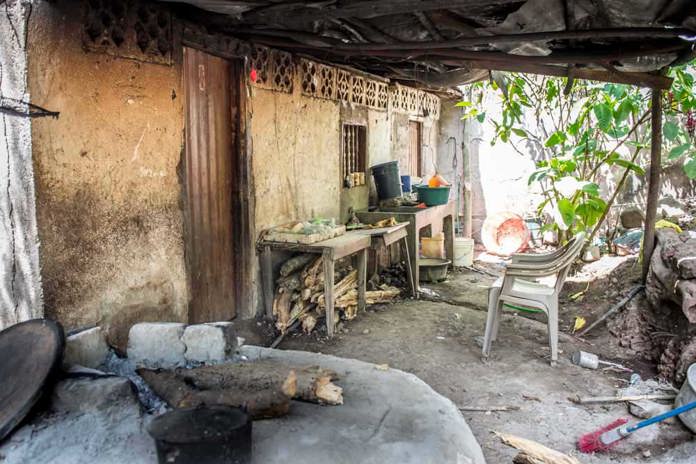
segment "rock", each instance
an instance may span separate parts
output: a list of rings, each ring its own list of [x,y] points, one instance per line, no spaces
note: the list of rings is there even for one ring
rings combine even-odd
[[[671,197],[666,197],[658,200],[658,211],[661,213],[662,217],[672,222],[678,222],[679,218],[680,218],[688,214],[685,205],[678,200]]]
[[[159,323],[141,323],[133,325],[129,331],[128,346],[127,350],[129,359],[137,365],[149,367],[169,367],[185,364],[185,356],[186,346],[181,340],[186,324],[173,322],[161,322]]]
[[[628,229],[638,228],[642,227],[644,220],[644,215],[641,209],[637,207],[629,207],[621,212],[620,218],[621,224],[623,228]]]
[[[82,331],[67,337],[66,342],[63,361],[64,365],[79,365],[91,368],[97,368],[104,362],[108,353],[108,346],[105,339],[105,335],[101,328],[98,326],[93,328]]]
[[[218,362],[224,360],[233,353],[237,346],[237,338],[232,322],[218,322],[192,325],[185,328],[181,340],[187,348],[184,354],[186,360],[190,361],[206,363],[207,362]]]
[[[645,400],[640,401],[635,401],[629,402],[629,410],[632,415],[642,419],[648,419],[671,410],[672,408],[670,405],[658,403],[653,401]],[[673,423],[676,421],[672,418],[664,422]]]

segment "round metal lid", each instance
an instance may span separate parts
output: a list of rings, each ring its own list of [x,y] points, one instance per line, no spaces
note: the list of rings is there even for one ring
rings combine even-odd
[[[0,332],[0,441],[4,439],[26,416],[42,395],[44,385],[56,367],[60,366],[64,345],[64,336],[62,328],[55,322],[44,319],[36,319],[14,325]]]

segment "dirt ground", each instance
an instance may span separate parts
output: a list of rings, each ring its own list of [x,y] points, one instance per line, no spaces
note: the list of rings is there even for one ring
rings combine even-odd
[[[577,405],[568,399],[573,395],[588,396],[611,395],[628,383],[629,374],[609,371],[593,371],[573,366],[568,359],[571,352],[581,349],[631,365],[631,359],[624,359],[604,326],[599,327],[587,343],[565,334],[561,339],[561,358],[556,368],[550,367],[545,323],[512,313],[505,316],[489,363],[482,363],[480,356],[480,345],[485,323],[485,297],[487,287],[495,278],[481,273],[454,271],[446,283],[427,286],[439,294],[442,301],[406,300],[390,305],[373,306],[352,321],[343,323],[337,336],[329,341],[322,330],[309,335],[288,335],[278,348],[318,352],[383,364],[415,374],[460,407],[493,408],[502,406],[519,407],[519,411],[481,412],[462,411],[480,443],[489,464],[510,463],[516,452],[502,444],[492,431],[506,432],[537,441],[552,448],[575,455],[575,442],[580,435],[594,430],[620,417],[630,417],[624,404],[594,405]],[[679,423],[653,426],[638,432],[607,454],[594,456],[578,455],[582,463],[631,463],[636,462],[681,463],[693,462],[696,444],[692,434]],[[622,276],[621,282],[601,279],[578,300],[562,299],[562,329],[567,329],[577,315],[585,314],[589,320],[618,300],[631,283],[631,277]],[[636,363],[635,367],[645,379],[654,375],[644,364]],[[574,282],[568,287],[576,293]],[[496,271],[495,265],[487,268]]]

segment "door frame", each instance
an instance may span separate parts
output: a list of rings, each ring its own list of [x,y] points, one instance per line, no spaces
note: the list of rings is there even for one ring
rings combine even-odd
[[[231,84],[238,87],[229,94],[238,97],[237,105],[230,101],[229,108],[232,113],[231,121],[235,124],[237,136],[233,142],[232,153],[239,155],[233,160],[233,168],[237,177],[234,182],[235,194],[232,200],[233,216],[233,231],[232,238],[234,278],[234,295],[236,311],[236,318],[247,319],[255,317],[257,313],[257,305],[252,299],[253,294],[255,262],[255,208],[251,160],[249,148],[251,146],[248,128],[250,115],[248,109],[248,91],[245,77],[247,65],[243,58],[232,58],[223,51],[218,53],[209,47],[199,47],[187,42],[180,47],[182,90],[184,85],[183,54],[186,47],[227,60],[231,64],[230,78]],[[187,243],[190,234],[190,219],[188,215],[188,207],[184,205],[184,242],[187,256],[189,247]],[[186,190],[186,138],[184,135],[182,150],[182,186]],[[188,255],[186,261],[188,289],[191,290],[191,268]],[[187,107],[186,102],[184,102],[183,115],[185,122]],[[183,198],[186,202],[187,195],[184,189]],[[235,60],[239,66],[232,66]]]

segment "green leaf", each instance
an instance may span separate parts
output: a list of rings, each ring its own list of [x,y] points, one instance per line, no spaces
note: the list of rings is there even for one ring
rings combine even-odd
[[[473,105],[473,103],[469,101],[460,101],[455,104],[456,107],[469,107]]]
[[[696,177],[696,160],[695,158],[691,158],[684,164],[683,168],[686,175],[691,179],[695,179]]]
[[[516,128],[512,128],[512,132],[518,136],[524,138],[525,138],[528,136],[526,131],[525,131],[522,129]]]
[[[614,161],[614,164],[629,169],[642,176],[646,174],[643,168],[637,164],[632,162],[631,161],[619,158]]]
[[[558,212],[560,213],[560,217],[566,227],[570,227],[574,221],[575,217],[575,208],[570,200],[565,198],[561,198],[557,203]]]
[[[673,122],[670,121],[663,124],[663,133],[666,140],[673,141],[679,136],[680,131],[679,127]]]
[[[621,122],[625,121],[632,112],[634,107],[631,101],[627,100],[624,100],[617,109],[614,113],[614,117],[617,123],[621,123]]]
[[[593,111],[601,129],[604,130],[608,129],[611,126],[613,118],[612,113],[612,109],[607,103],[596,105],[593,109]]]
[[[556,145],[561,144],[567,140],[567,137],[565,133],[561,131],[556,131],[549,137],[545,143],[546,148],[547,147],[551,147]]]
[[[486,116],[486,112],[482,112],[476,116],[476,118],[479,123],[483,123],[485,119]]]
[[[599,196],[599,188],[598,184],[589,182],[582,187],[582,191],[594,197]]]
[[[668,160],[672,160],[676,159],[680,157],[691,147],[691,143],[687,143],[675,147],[671,149],[668,156]]]

